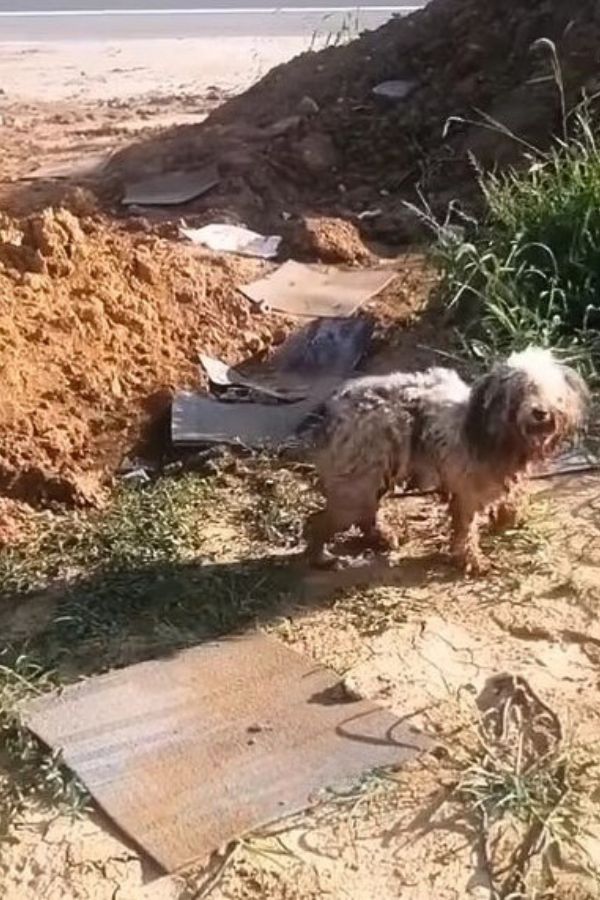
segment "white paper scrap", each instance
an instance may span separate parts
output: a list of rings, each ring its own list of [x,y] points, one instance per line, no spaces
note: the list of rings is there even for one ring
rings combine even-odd
[[[236,253],[241,255],[269,259],[276,257],[282,240],[281,236],[274,235],[264,236],[240,226],[224,224],[212,224],[199,228],[181,228],[182,235],[194,243],[203,245],[214,251]]]

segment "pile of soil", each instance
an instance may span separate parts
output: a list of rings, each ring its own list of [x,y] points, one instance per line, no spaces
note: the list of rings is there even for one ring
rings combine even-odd
[[[127,149],[114,160],[112,172],[118,182],[140,173],[218,161],[222,181],[219,189],[193,207],[204,220],[227,214],[260,229],[282,227],[281,214],[322,212],[350,217],[369,211],[360,221],[363,232],[397,243],[415,238],[415,220],[400,201],[407,196],[414,200],[416,183],[422,187],[435,210],[444,210],[451,199],[476,202],[477,187],[468,159],[470,150],[483,166],[513,162],[523,153],[523,145],[483,128],[457,122],[445,129],[450,116],[477,118],[482,110],[519,137],[543,149],[561,129],[561,107],[548,44],[533,46],[541,37],[555,42],[562,69],[567,106],[599,89],[597,51],[600,39],[600,8],[595,0],[550,0],[432,0],[424,10],[395,20],[345,46],[307,53],[275,69],[248,91],[224,104],[201,125],[171,130],[159,139]],[[372,88],[383,81],[400,79],[411,83],[406,98],[391,102],[374,96]]]
[[[198,351],[202,350],[235,361],[267,347],[274,336],[285,336],[285,323],[279,318],[253,314],[249,304],[236,292],[236,286],[259,275],[265,266],[254,261],[197,254],[193,249],[139,230],[134,232],[117,228],[97,214],[78,216],[66,209],[49,209],[20,221],[0,216],[0,383],[2,394],[0,410],[0,494],[34,503],[63,502],[88,503],[100,499],[104,478],[116,468],[124,451],[139,441],[146,425],[168,409],[172,389],[199,385]]]

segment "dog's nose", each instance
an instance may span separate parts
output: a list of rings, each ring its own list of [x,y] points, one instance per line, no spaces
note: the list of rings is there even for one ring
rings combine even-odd
[[[534,407],[531,412],[532,417],[537,423],[542,423],[548,420],[549,416],[548,412],[544,408],[538,407]]]

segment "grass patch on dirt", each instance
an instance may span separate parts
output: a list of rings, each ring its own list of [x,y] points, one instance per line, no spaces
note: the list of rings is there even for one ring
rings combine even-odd
[[[452,747],[453,758],[459,769],[459,775],[450,797],[474,823],[476,844],[482,866],[488,877],[493,900],[542,900],[562,895],[555,893],[557,873],[565,868],[583,875],[591,889],[600,889],[600,868],[592,853],[600,825],[595,799],[600,788],[600,758],[593,748],[565,738],[558,716],[534,694],[526,679],[504,675],[495,678],[492,690],[493,702],[481,711],[481,717],[463,732],[464,741],[458,752]]]
[[[273,460],[261,458],[253,462],[252,466],[247,472],[247,478],[244,488],[252,497],[252,502],[244,505],[240,520],[248,527],[249,536],[256,541],[271,547],[286,549],[296,546],[301,542],[303,525],[308,512],[317,508],[318,502],[314,486],[314,473],[305,466],[294,465],[290,466],[274,465]]]
[[[94,645],[94,672],[121,662],[119,649],[133,637],[148,636],[156,652],[199,639],[205,634],[224,633],[246,622],[271,597],[272,578],[259,566],[221,563],[204,550],[211,522],[216,522],[227,491],[189,474],[177,480],[161,479],[148,488],[120,487],[106,511],[90,513],[75,512],[40,520],[32,536],[20,545],[0,551],[0,590],[4,597],[23,598],[49,593],[56,595],[56,610],[50,622],[27,644],[28,655],[41,665],[69,671],[88,656],[90,645]]]
[[[600,364],[600,340],[598,334],[600,317],[600,150],[591,117],[584,108],[576,113],[572,137],[557,142],[549,152],[528,157],[528,165],[515,171],[479,176],[487,210],[484,221],[461,220],[459,230],[439,226],[436,257],[444,276],[444,293],[451,308],[456,308],[464,324],[462,338],[468,353],[487,364],[491,360],[532,343],[555,348],[580,367],[583,373],[597,378]]]

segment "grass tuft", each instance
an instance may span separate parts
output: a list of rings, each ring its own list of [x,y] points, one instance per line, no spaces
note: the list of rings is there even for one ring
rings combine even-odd
[[[528,157],[528,166],[500,174],[478,174],[487,209],[483,222],[461,219],[459,227],[434,224],[438,238],[435,256],[444,276],[443,290],[449,306],[459,312],[464,344],[470,355],[483,362],[533,343],[558,349],[589,377],[597,377],[600,363],[600,151],[589,109],[581,106],[570,119],[574,124],[570,138],[557,140],[549,152]]]
[[[493,900],[529,900],[554,897],[555,872],[566,866],[583,874],[591,885],[600,888],[600,869],[592,855],[598,824],[596,798],[600,785],[600,761],[592,747],[565,741],[559,720],[551,710],[540,702],[523,678],[512,678],[511,694],[481,717],[477,727],[466,731],[472,739],[454,757],[460,771],[451,796],[475,822],[480,861],[489,878]]]
[[[63,766],[60,753],[48,751],[23,725],[21,719],[23,705],[57,686],[52,675],[31,662],[24,656],[19,656],[9,665],[0,664],[0,739],[2,746],[0,773],[0,844],[13,838],[13,825],[26,810],[32,801],[42,802],[56,810],[78,815],[88,808],[89,797],[84,787],[72,773]]]

